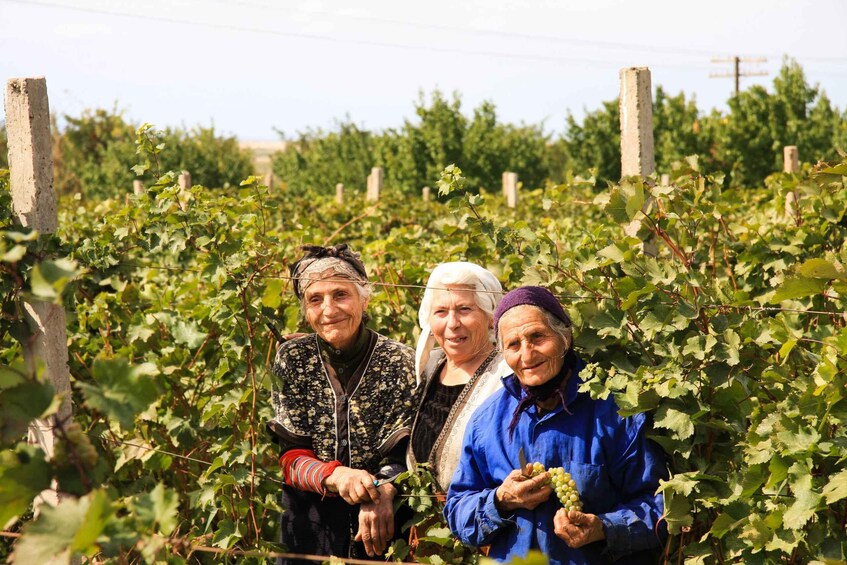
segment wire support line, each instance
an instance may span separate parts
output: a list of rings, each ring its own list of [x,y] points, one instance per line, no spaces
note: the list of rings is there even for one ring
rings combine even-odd
[[[347,39],[325,35],[297,32],[286,32],[264,28],[205,22],[115,11],[90,8],[45,2],[38,0],[0,0],[3,2],[62,9],[86,13],[124,17],[156,22],[205,27],[216,29],[255,34],[264,34],[283,37],[329,42],[339,44],[352,44],[375,47],[401,49],[422,52],[465,55],[572,65],[576,64],[617,65],[626,64],[624,59],[609,60],[578,57],[566,57],[509,53],[509,52],[466,49],[425,45],[418,45],[359,39]],[[671,64],[659,61],[653,64],[654,67],[669,68],[692,69],[692,64]]]
[[[845,312],[763,306],[720,304],[703,304],[699,307],[713,309],[730,309],[769,312],[785,312],[834,316],[843,315]],[[424,291],[428,288],[441,291],[450,291],[455,289],[447,287],[428,287],[424,285],[391,283],[379,281],[368,281],[369,285],[382,287],[420,290]],[[292,281],[296,279],[301,280],[320,280],[336,282],[351,282],[349,278],[327,278],[295,277],[283,275],[274,275],[256,274],[256,278],[285,280]],[[616,301],[622,301],[617,297],[570,294],[555,294],[560,299],[587,301],[595,300]],[[171,271],[190,272],[202,275],[202,270],[173,267],[147,265],[137,267]],[[473,292],[483,294],[498,294],[498,291],[491,291],[483,289],[463,288],[462,291]],[[663,305],[670,306],[677,305],[674,303],[663,303]]]
[[[186,460],[210,467],[214,464],[208,461],[184,455],[170,451],[145,445],[141,445],[128,442],[107,436],[84,432],[88,436],[94,439],[109,442],[116,445],[124,445],[135,448],[166,455],[179,459]],[[267,473],[254,470],[253,474],[258,477],[279,484],[286,484],[282,480]],[[401,498],[424,497],[436,498],[436,495],[426,495],[418,494],[414,495],[402,494],[395,495]],[[222,465],[220,468],[228,468]]]

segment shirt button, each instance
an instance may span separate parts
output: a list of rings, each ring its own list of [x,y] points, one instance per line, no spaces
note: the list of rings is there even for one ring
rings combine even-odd
[[[340,443],[342,447],[347,445],[347,441],[346,439],[342,439]]]

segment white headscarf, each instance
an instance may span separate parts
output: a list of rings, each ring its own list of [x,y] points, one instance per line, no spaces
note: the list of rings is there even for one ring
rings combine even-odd
[[[493,318],[493,313],[503,295],[502,286],[496,277],[489,271],[475,264],[467,262],[450,262],[437,265],[430,274],[419,310],[419,325],[422,330],[416,346],[415,369],[419,381],[436,341],[430,330],[429,320],[435,291],[445,289],[449,285],[466,285],[477,291],[475,295],[477,304]]]

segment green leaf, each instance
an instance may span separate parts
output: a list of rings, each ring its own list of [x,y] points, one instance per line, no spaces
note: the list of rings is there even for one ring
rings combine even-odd
[[[839,269],[836,265],[824,259],[814,258],[806,261],[798,268],[797,273],[803,277],[827,279],[829,280],[836,279],[843,279],[847,277],[843,269]]]
[[[719,539],[723,537],[731,530],[738,525],[740,521],[736,519],[727,513],[721,512],[714,521],[709,531],[714,537]]]
[[[58,259],[52,261],[46,260],[41,262],[33,267],[31,275],[31,289],[33,294],[37,297],[47,299],[57,299],[61,294],[68,282],[80,272],[75,262],[67,259]]]
[[[25,246],[15,245],[11,249],[7,251],[0,257],[0,261],[9,263],[13,263],[21,260],[26,254],[27,250]]]
[[[804,474],[790,484],[795,498],[794,503],[789,506],[783,517],[783,522],[785,527],[796,530],[803,528],[808,520],[814,515],[822,496],[812,490],[812,476],[809,474]]]
[[[51,480],[51,470],[49,464],[45,461],[43,451],[27,444],[19,444],[15,450],[5,450],[0,453],[0,528],[11,519],[24,513],[37,495],[42,491],[49,488]]]
[[[16,441],[25,435],[29,424],[32,420],[43,415],[51,405],[54,397],[52,385],[46,382],[40,382],[36,380],[27,380],[10,388],[0,389],[0,442],[6,444]]]
[[[95,541],[103,531],[111,512],[109,497],[103,490],[96,490],[79,499],[63,499],[56,508],[42,504],[39,516],[25,527],[12,556],[12,563],[24,565],[36,564],[67,564],[73,554],[81,553],[87,555],[93,554],[97,550]]]
[[[85,398],[85,404],[118,421],[123,429],[129,430],[133,428],[135,417],[149,407],[159,397],[155,382],[144,367],[132,367],[123,359],[96,359],[92,371],[95,383],[78,383]]]
[[[178,520],[179,496],[171,490],[166,490],[163,484],[159,483],[151,492],[141,495],[133,502],[132,506],[135,511],[137,520],[145,527],[152,531],[159,532],[168,536],[176,527]]]
[[[213,545],[226,549],[232,547],[242,536],[238,529],[233,521],[228,519],[220,521],[218,528],[215,532],[213,539]]]
[[[686,439],[694,434],[694,426],[691,417],[684,412],[678,410],[667,405],[662,405],[657,409],[654,422],[656,427],[660,427],[670,430],[675,438],[680,439]]]
[[[200,346],[206,338],[207,334],[199,330],[197,324],[192,322],[178,321],[174,326],[172,333],[176,342],[179,343],[184,344],[193,349]]]
[[[284,281],[281,279],[267,279],[265,289],[262,298],[262,305],[276,310],[281,304],[283,295]]]
[[[822,492],[827,504],[832,504],[847,497],[847,468],[831,476],[827,485],[823,488]]]
[[[826,286],[828,281],[824,279],[801,277],[793,277],[785,280],[776,291],[769,301],[771,303],[779,303],[785,300],[797,299],[820,294]]]

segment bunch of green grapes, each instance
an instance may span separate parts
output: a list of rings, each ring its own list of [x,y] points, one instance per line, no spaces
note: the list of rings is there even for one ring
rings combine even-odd
[[[549,483],[554,490],[562,506],[568,511],[573,510],[582,511],[582,502],[578,493],[575,482],[569,473],[564,471],[563,467],[555,467],[546,470],[549,475]],[[533,462],[532,476],[536,476],[541,473],[546,472],[544,466],[538,462]]]
[[[54,452],[53,461],[59,467],[64,467],[72,465],[77,461],[89,469],[94,467],[98,459],[98,454],[88,437],[82,430],[80,425],[76,422],[72,422],[63,428],[63,437],[57,439],[54,445]]]

